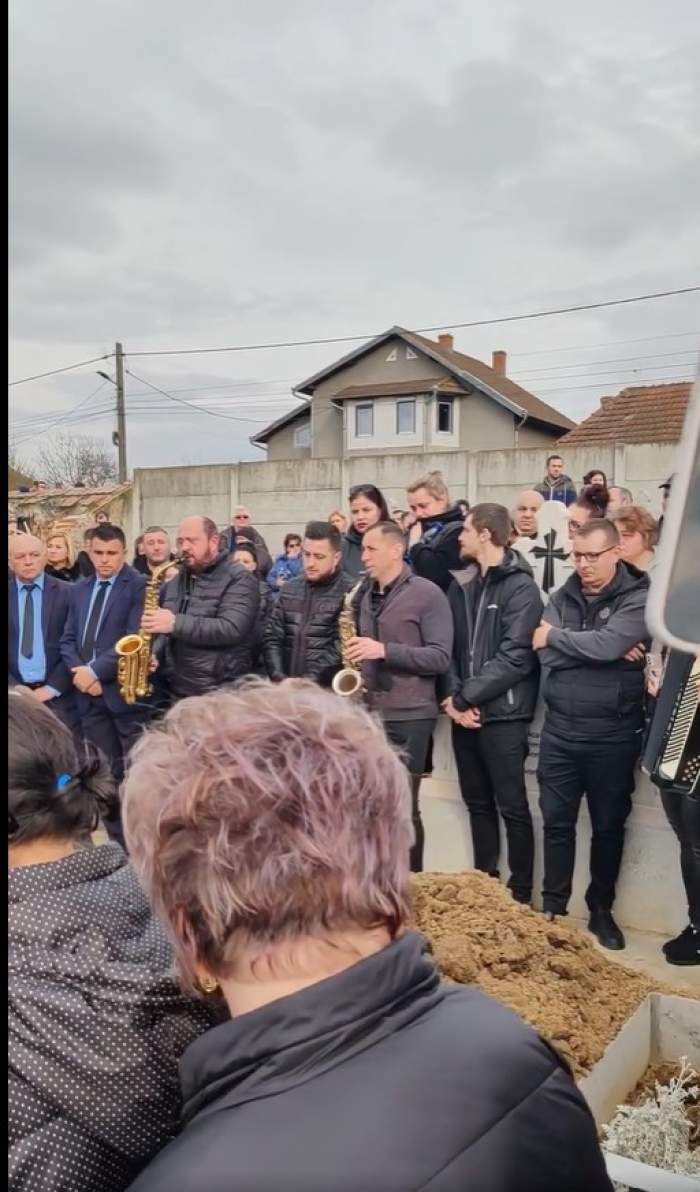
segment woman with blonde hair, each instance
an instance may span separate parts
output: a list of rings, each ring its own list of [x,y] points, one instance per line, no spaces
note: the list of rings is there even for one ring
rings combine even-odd
[[[429,1187],[445,1192],[488,1186],[489,1191],[610,1192],[593,1119],[563,1060],[512,1012],[472,988],[442,985],[424,941],[409,929],[409,776],[378,723],[361,707],[299,679],[273,684],[259,681],[182,701],[135,746],[123,794],[125,827],[133,860],[156,910],[168,925],[181,975],[190,988],[221,991],[232,1017],[194,1042],[182,1058],[183,1131],[138,1178],[131,1192],[196,1192],[234,1188],[279,1192],[396,1192]]]
[[[340,510],[335,510],[328,516],[327,521],[336,528],[342,536],[346,531],[348,526],[348,519]]]
[[[46,540],[47,564],[45,569],[47,574],[57,579],[71,583],[77,581],[80,577],[80,570],[70,534],[64,530],[55,529],[49,532]]]

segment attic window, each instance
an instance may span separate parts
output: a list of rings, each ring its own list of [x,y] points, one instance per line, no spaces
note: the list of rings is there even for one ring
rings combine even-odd
[[[438,433],[453,434],[453,418],[454,406],[453,399],[447,399],[443,398],[437,402],[436,413],[436,430]]]
[[[405,356],[406,354],[406,359],[417,359],[418,357],[416,352],[412,348],[407,346]]]
[[[386,362],[396,362],[398,359],[398,348],[394,347],[389,353],[386,358]]]

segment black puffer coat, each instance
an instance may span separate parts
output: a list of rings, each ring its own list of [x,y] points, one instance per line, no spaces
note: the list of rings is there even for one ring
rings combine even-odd
[[[147,1162],[176,1133],[180,1107],[177,1063],[187,1046],[214,1022],[204,1004],[183,998],[171,976],[171,950],[124,853],[117,844],[86,848],[56,862],[11,869],[8,888],[9,998],[9,1185],[11,1192],[116,1192],[127,1187]]]
[[[343,536],[342,543],[342,570],[351,577],[359,577],[363,570],[361,555],[363,535],[351,525],[348,530]]]
[[[464,566],[460,558],[459,536],[463,527],[464,517],[459,507],[455,506],[442,513],[420,521],[422,537],[409,551],[409,563],[416,574],[437,584],[443,591],[447,592],[453,579],[452,573]]]
[[[458,712],[473,707],[479,708],[482,724],[498,721],[531,720],[534,714],[539,684],[539,663],[532,645],[532,637],[542,618],[543,602],[529,565],[518,552],[508,549],[501,564],[489,568],[483,580],[476,569],[465,584],[453,583],[448,592],[455,628],[453,659],[446,686]]]
[[[346,594],[355,584],[355,580],[338,571],[327,581],[311,584],[303,575],[291,580],[282,588],[269,613],[263,640],[263,654],[268,674],[271,679],[278,681],[285,677],[308,677],[323,686],[330,686],[334,675],[342,666],[338,632],[338,620]]]
[[[412,932],[335,976],[221,1025],[194,1043],[182,1061],[184,1131],[136,1181],[134,1192],[612,1192],[596,1135],[595,1123],[563,1060],[511,1011],[472,988],[442,985],[420,937]]]
[[[178,698],[201,694],[232,682],[251,671],[254,646],[254,636],[260,601],[259,580],[239,564],[230,562],[225,554],[219,554],[216,560],[201,573],[191,573],[182,567],[177,577],[165,585],[161,597],[161,604],[176,614],[173,632],[157,639],[156,652],[161,668],[160,676],[172,694]]]

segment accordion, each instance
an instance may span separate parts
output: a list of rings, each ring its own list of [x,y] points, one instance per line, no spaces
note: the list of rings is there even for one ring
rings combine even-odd
[[[700,660],[673,651],[669,658],[651,725],[643,762],[643,767],[657,786],[683,793],[696,793],[700,787],[700,698]]]

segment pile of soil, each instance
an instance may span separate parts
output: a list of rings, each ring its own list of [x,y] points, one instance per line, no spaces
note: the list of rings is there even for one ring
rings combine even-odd
[[[669,1084],[672,1079],[680,1075],[681,1065],[677,1062],[662,1061],[650,1064],[628,1098],[627,1103],[633,1106],[639,1106],[646,1101],[655,1098],[656,1085],[664,1086]],[[691,1123],[691,1133],[689,1149],[693,1151],[700,1148],[700,1098],[689,1093],[685,1099],[686,1115]],[[694,1084],[700,1083],[695,1079]]]
[[[624,1023],[654,986],[647,978],[606,959],[582,933],[562,922],[550,923],[542,915],[515,902],[499,881],[477,872],[451,874],[417,874],[411,878],[415,926],[429,941],[437,966],[445,978],[456,982],[474,984],[518,1013],[568,1058],[577,1077],[587,1074]]]

